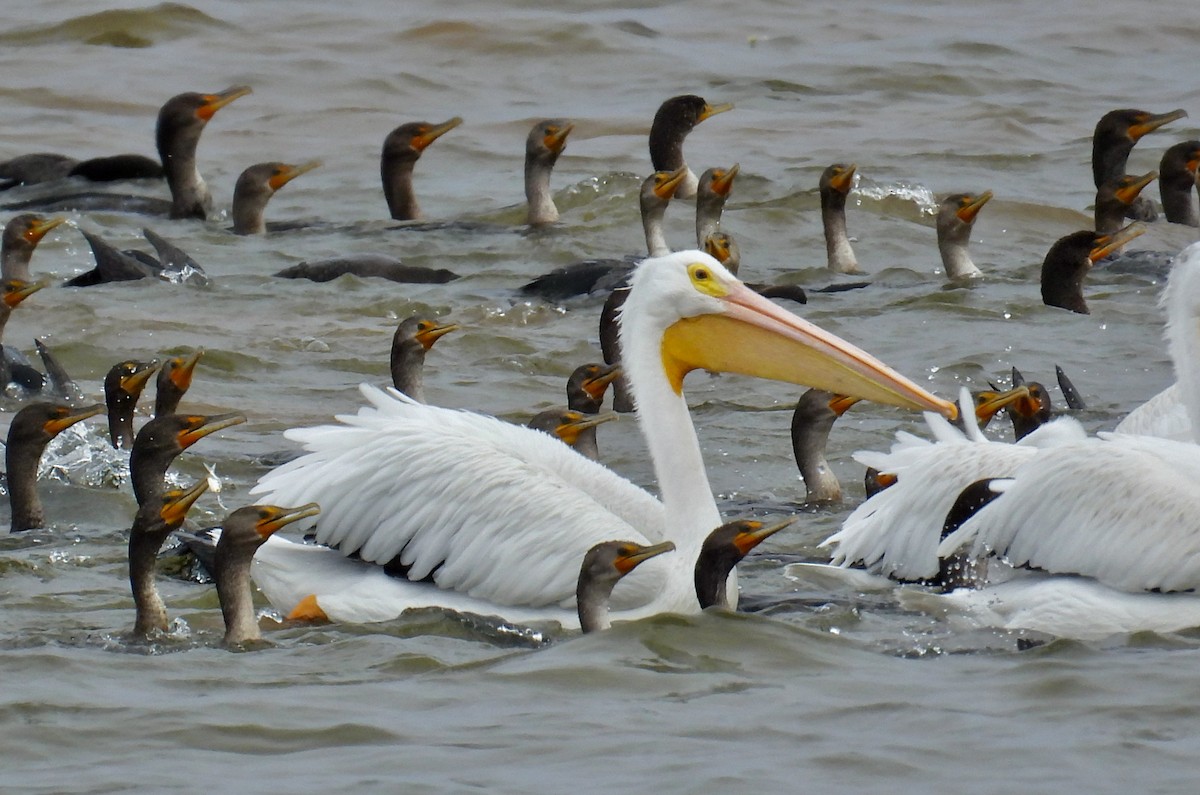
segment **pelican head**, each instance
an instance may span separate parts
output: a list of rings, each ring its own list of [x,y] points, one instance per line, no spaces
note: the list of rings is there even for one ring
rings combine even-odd
[[[681,394],[684,375],[695,369],[737,373],[798,384],[892,405],[956,416],[956,406],[931,394],[855,346],[767,300],[743,284],[712,256],[692,249],[645,260],[633,276],[631,293],[621,316],[622,346],[628,351],[660,340],[660,355],[632,357],[643,361],[657,359],[674,393]]]

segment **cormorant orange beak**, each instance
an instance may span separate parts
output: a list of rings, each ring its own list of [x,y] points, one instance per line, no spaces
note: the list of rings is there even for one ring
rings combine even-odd
[[[739,530],[732,542],[743,556],[767,538],[784,529],[794,523],[795,517],[790,518],[768,526],[759,521],[750,520],[742,522],[744,529]]]
[[[237,99],[252,93],[252,89],[248,86],[234,86],[218,93],[205,95],[205,104],[196,110],[196,115],[207,122],[219,110]]]
[[[1187,112],[1181,108],[1164,114],[1146,114],[1136,123],[1128,128],[1128,136],[1135,142],[1145,135],[1171,122],[1188,116]]]
[[[562,416],[562,421],[555,427],[554,432],[557,437],[567,444],[573,446],[581,432],[589,428],[595,427],[606,422],[618,419],[618,415],[613,412],[607,412],[595,415],[587,415],[577,411],[566,411]]]
[[[684,166],[673,172],[655,172],[656,183],[653,191],[660,199],[665,201],[671,199],[679,186],[687,176],[688,172],[687,166]]]
[[[1114,233],[1097,238],[1095,245],[1089,254],[1089,260],[1093,263],[1109,254],[1145,232],[1145,227],[1140,223],[1134,222]]]
[[[720,232],[707,235],[704,244],[704,251],[716,259],[723,264],[727,262],[731,254],[728,236]]]
[[[560,128],[553,128],[549,129],[543,139],[543,143],[545,147],[556,155],[561,153],[565,147],[567,138],[575,127],[574,123],[569,123]]]
[[[79,409],[74,409],[64,406],[58,408],[55,417],[44,423],[43,427],[46,432],[52,436],[56,435],[72,425],[85,419],[102,413],[106,410],[104,404],[96,404]]]
[[[24,233],[24,236],[27,241],[35,245],[51,230],[68,220],[62,216],[58,218],[40,219],[40,218],[29,226]]]
[[[459,330],[460,326],[454,323],[442,325],[433,324],[428,328],[422,329],[413,337],[422,345],[425,350],[429,350],[434,344],[439,339],[446,334]]]
[[[639,564],[653,557],[675,550],[675,543],[668,541],[659,544],[648,546],[642,546],[634,544],[629,544],[620,551],[614,563],[615,568],[623,575],[631,571]]]
[[[120,388],[127,393],[134,394],[140,393],[150,378],[158,370],[159,362],[155,359],[130,373],[121,377],[119,383]],[[131,362],[129,364],[136,368],[141,363]]]
[[[178,433],[177,437],[180,447],[185,449],[211,433],[246,422],[245,416],[239,413],[231,413],[227,414],[205,416],[201,415],[192,415],[188,417],[188,427]]]
[[[297,177],[322,165],[322,161],[314,160],[299,165],[283,164],[268,181],[269,187],[274,191],[278,190],[289,182]]]
[[[1030,397],[1030,391],[1028,385],[1022,384],[1003,392],[985,391],[976,396],[975,405],[975,413],[977,421],[982,424],[987,424],[998,412],[1016,402]]]
[[[699,116],[697,123],[701,122],[713,116],[734,109],[733,103],[725,103],[717,105],[711,105],[706,103]]]
[[[840,417],[850,408],[855,404],[860,402],[861,398],[845,395],[836,395],[828,403],[829,408],[834,412],[836,416]]]
[[[1192,151],[1187,162],[1187,169],[1195,176],[1199,168],[1200,170],[1200,148],[1192,150]]]
[[[175,357],[172,361],[174,365],[168,376],[172,383],[181,391],[186,392],[190,387],[196,366],[204,354],[204,348],[199,348],[186,359]]]
[[[284,508],[276,506],[263,506],[261,511],[262,517],[254,526],[261,537],[266,538],[285,526],[299,520],[320,514],[320,506],[316,503],[310,503],[296,508]]]
[[[455,117],[443,123],[430,127],[412,138],[411,144],[418,152],[422,152],[431,144],[443,135],[461,124],[463,120],[459,117]]]
[[[852,186],[855,173],[858,165],[852,163],[843,170],[833,175],[830,179],[829,184],[832,188],[840,193],[845,194],[849,192]]]
[[[582,387],[589,396],[596,400],[602,400],[609,384],[621,375],[620,366],[613,364],[598,369],[595,375],[583,380]]]
[[[985,204],[993,198],[993,192],[989,190],[970,199],[965,200],[965,203],[955,212],[959,219],[965,223],[971,223]]]
[[[10,308],[14,308],[31,295],[47,286],[45,281],[32,282],[16,279],[5,281],[2,301]]]
[[[1131,205],[1135,200],[1143,189],[1151,182],[1158,177],[1158,171],[1152,171],[1140,177],[1135,178],[1131,177],[1123,178],[1119,187],[1114,191],[1114,195],[1122,204]]]
[[[728,196],[732,188],[734,180],[740,169],[740,164],[735,163],[730,169],[718,169],[714,171],[712,183],[711,184],[713,192],[723,196]]]
[[[160,516],[169,527],[177,527],[183,523],[190,508],[209,487],[209,482],[206,478],[199,481],[188,490],[173,490],[164,495],[164,504],[160,512]]]

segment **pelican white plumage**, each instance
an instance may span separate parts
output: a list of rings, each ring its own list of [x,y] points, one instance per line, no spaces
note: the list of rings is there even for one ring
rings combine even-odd
[[[252,491],[278,503],[319,502],[322,512],[316,527],[317,541],[339,550],[285,544],[274,537],[255,555],[255,581],[277,608],[294,615],[321,615],[340,621],[382,620],[414,607],[437,606],[524,621],[551,618],[569,627],[579,626],[573,602],[582,555],[597,542],[619,538],[646,544],[673,541],[678,553],[649,561],[619,583],[610,602],[615,617],[632,618],[666,611],[697,612],[693,568],[705,536],[720,522],[682,390],[683,377],[693,369],[735,372],[812,386],[894,405],[956,414],[955,406],[932,395],[866,353],[756,295],[706,253],[685,251],[645,261],[636,271],[621,323],[626,368],[662,495],[660,500],[544,434],[479,415],[418,404],[398,394],[362,388],[371,405],[331,426],[289,431],[288,436],[304,443],[308,454],[264,476]],[[387,577],[375,563],[401,567],[405,577]],[[731,604],[736,601],[736,581],[730,577]]]
[[[942,542],[937,552],[944,555],[966,548],[971,556],[1000,555],[1013,565],[1085,580],[1074,588],[1074,602],[1084,606],[1064,620],[1062,607],[1057,608],[1058,633],[1088,638],[1105,627],[1119,626],[1119,631],[1179,629],[1200,624],[1200,538],[1200,495],[1194,485],[1200,477],[1200,445],[1147,435],[1138,436],[1113,433],[1047,449],[1018,467],[999,495]],[[1177,257],[1164,298],[1168,313],[1167,337],[1178,380],[1178,391],[1193,428],[1200,413],[1200,259],[1200,244],[1191,245]],[[1007,626],[1018,620],[1030,623],[1046,610],[1038,603],[1062,593],[1062,577],[1049,576],[1034,582],[972,597],[1005,605]]]
[[[937,578],[941,566],[937,551],[944,522],[957,497],[969,484],[986,477],[1009,477],[1041,448],[1087,437],[1080,424],[1072,418],[1062,417],[1035,430],[1014,444],[987,439],[972,419],[971,396],[963,388],[961,398],[962,415],[967,418],[962,431],[939,416],[930,413],[925,417],[933,438],[932,442],[901,431],[889,452],[860,451],[854,454],[855,461],[898,477],[896,483],[872,496],[848,516],[839,530],[820,545],[833,548],[831,564],[844,567],[855,566],[901,581],[923,581]]]

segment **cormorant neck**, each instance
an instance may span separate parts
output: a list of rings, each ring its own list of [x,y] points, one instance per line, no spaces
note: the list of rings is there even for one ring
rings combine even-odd
[[[1107,235],[1114,233],[1124,226],[1123,222],[1128,206],[1120,202],[1115,196],[1102,192],[1097,195],[1094,211],[1094,217],[1095,231],[1100,234]]]
[[[426,348],[417,340],[403,340],[398,343],[394,342],[390,362],[391,377],[395,388],[414,400],[424,403],[423,376]]]
[[[165,488],[164,484],[166,471],[178,453],[171,454],[161,451],[146,453],[135,445],[130,454],[130,469],[131,483],[138,506],[160,503]]]
[[[829,434],[837,417],[831,409],[816,417],[804,416],[798,411],[793,415],[792,432],[793,450],[799,471],[806,487],[808,502],[840,502],[842,498],[840,483],[831,469],[825,456],[825,450]]]
[[[696,215],[696,233],[697,247],[703,249],[707,238],[712,234],[719,232],[721,218],[726,201],[726,197],[714,192],[698,197]]]
[[[727,549],[706,547],[699,553],[695,568],[694,583],[696,596],[702,610],[711,607],[731,609],[728,596],[727,578],[736,562],[731,560]]]
[[[830,270],[840,273],[861,273],[846,231],[845,206],[846,196],[838,191],[830,189],[821,191],[821,200],[822,218],[827,254],[827,262]]]
[[[30,263],[34,247],[19,236],[11,242],[5,237],[3,251],[0,255],[0,277],[4,280],[18,279],[24,281],[32,281]]]
[[[397,220],[418,220],[422,218],[422,214],[413,191],[412,177],[415,159],[407,158],[390,157],[385,154],[381,165],[384,191],[391,217]]]
[[[133,412],[136,396],[123,391],[114,398],[107,413],[111,444],[116,449],[132,449],[134,437],[133,424]]]
[[[198,169],[196,159],[196,149],[204,124],[197,124],[174,128],[160,124],[158,131],[158,149],[172,199],[170,219],[194,218],[205,220],[212,203],[210,192]]]
[[[1058,307],[1082,314],[1090,314],[1082,293],[1082,284],[1087,271],[1087,267],[1061,268],[1056,270],[1044,262],[1042,271],[1041,290],[1044,304]]]
[[[577,584],[576,601],[581,628],[584,633],[606,630],[611,626],[609,614],[609,599],[616,583],[615,579],[603,578],[581,575]]]
[[[239,184],[234,196],[232,207],[233,230],[236,235],[266,234],[266,226],[264,216],[266,204],[274,192],[258,189],[251,191],[241,189],[243,185]]]
[[[1109,133],[1094,136],[1093,141],[1092,167],[1095,187],[1099,187],[1107,182],[1114,182],[1125,174],[1127,161],[1135,143],[1126,136],[1120,136]]]
[[[592,460],[599,460],[599,455],[597,439],[597,428],[594,426],[580,431],[577,436],[575,442],[572,446],[578,453]]]
[[[938,247],[946,274],[949,279],[972,278],[982,276],[982,272],[972,261],[967,250],[971,227],[952,215],[950,222],[943,222],[939,218],[938,231]]]
[[[0,339],[3,339],[4,330],[10,317],[12,312],[12,308],[2,301],[0,301]],[[0,384],[0,388],[4,387]]]
[[[157,589],[155,571],[157,554],[170,531],[163,523],[154,521],[160,513],[151,502],[139,508],[137,517],[131,530],[128,545],[129,575],[132,594],[135,602],[136,616],[133,634],[139,637],[146,637],[155,631],[166,632],[168,628],[168,617],[166,607]]]
[[[972,278],[982,276],[982,271],[974,264],[969,255],[966,246],[953,243],[939,243],[939,248],[946,274],[949,279]]]
[[[654,257],[664,256],[673,252],[666,241],[663,222],[667,205],[660,203],[647,206],[643,205],[642,214],[643,227],[649,256]]]
[[[551,194],[550,181],[553,165],[553,161],[529,157],[525,164],[525,193],[528,207],[527,224],[532,225],[550,224],[559,221],[559,213]]]
[[[223,642],[227,647],[262,639],[253,603],[250,573],[252,555],[238,555],[231,561],[232,553],[222,554],[222,547],[218,545],[217,555],[214,574],[226,629]]]
[[[1200,226],[1200,214],[1192,197],[1196,184],[1195,179],[1190,172],[1183,170],[1182,172],[1169,174],[1164,171],[1160,176],[1160,195],[1166,220],[1172,223],[1188,225],[1193,227]]]
[[[6,461],[7,481],[11,511],[11,532],[19,532],[45,526],[44,510],[37,489],[36,480],[38,463],[48,439],[40,444],[15,444],[11,443],[6,446]]]

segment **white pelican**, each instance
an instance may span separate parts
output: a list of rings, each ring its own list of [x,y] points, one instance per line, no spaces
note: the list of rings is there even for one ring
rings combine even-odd
[[[937,552],[944,520],[961,491],[976,480],[988,477],[1007,477],[1023,462],[1037,454],[1039,448],[1087,437],[1080,424],[1067,416],[1044,425],[1014,444],[988,440],[973,421],[967,420],[962,431],[937,415],[926,415],[933,442],[902,431],[889,452],[858,451],[853,457],[861,464],[898,477],[896,483],[872,496],[849,515],[839,530],[820,545],[833,548],[831,564],[844,567],[858,566],[896,580],[923,581],[937,578],[941,566]],[[964,388],[961,400],[962,416],[971,416],[971,398]]]
[[[1200,445],[1145,435],[1104,434],[1043,451],[1019,467],[999,488],[1000,494],[942,542],[938,553],[949,554],[965,548],[974,556],[998,554],[1014,565],[1032,568],[1049,575],[1067,575],[1080,582],[1069,586],[1061,576],[1044,576],[1031,582],[992,589],[970,598],[1003,608],[1007,626],[1030,625],[1048,610],[1041,602],[1053,598],[1082,606],[1075,613],[1058,605],[1058,633],[1087,638],[1115,626],[1117,631],[1168,630],[1200,625],[1200,541],[1200,495],[1193,486],[1200,475]],[[1192,244],[1177,257],[1164,298],[1168,311],[1168,338],[1183,404],[1194,426],[1200,408],[1200,244]]]
[[[926,392],[864,352],[756,295],[706,253],[686,251],[644,261],[636,271],[621,322],[625,364],[662,497],[658,499],[547,435],[484,416],[418,404],[402,395],[361,387],[371,404],[336,425],[287,432],[289,437],[304,443],[309,453],[264,476],[253,491],[278,504],[316,501],[322,508],[316,539],[339,550],[269,540],[255,557],[254,579],[275,606],[290,615],[324,616],[339,621],[384,620],[413,607],[437,606],[520,621],[554,619],[569,627],[579,626],[574,603],[577,574],[585,551],[602,540],[627,539],[643,545],[672,541],[679,551],[647,562],[620,583],[612,598],[613,612],[625,619],[667,611],[697,612],[693,568],[706,535],[720,522],[682,390],[683,377],[693,369],[735,372],[818,387],[889,404],[956,414],[955,406]],[[407,577],[390,577],[372,563],[397,565]],[[730,577],[731,603],[736,597],[736,579]]]

